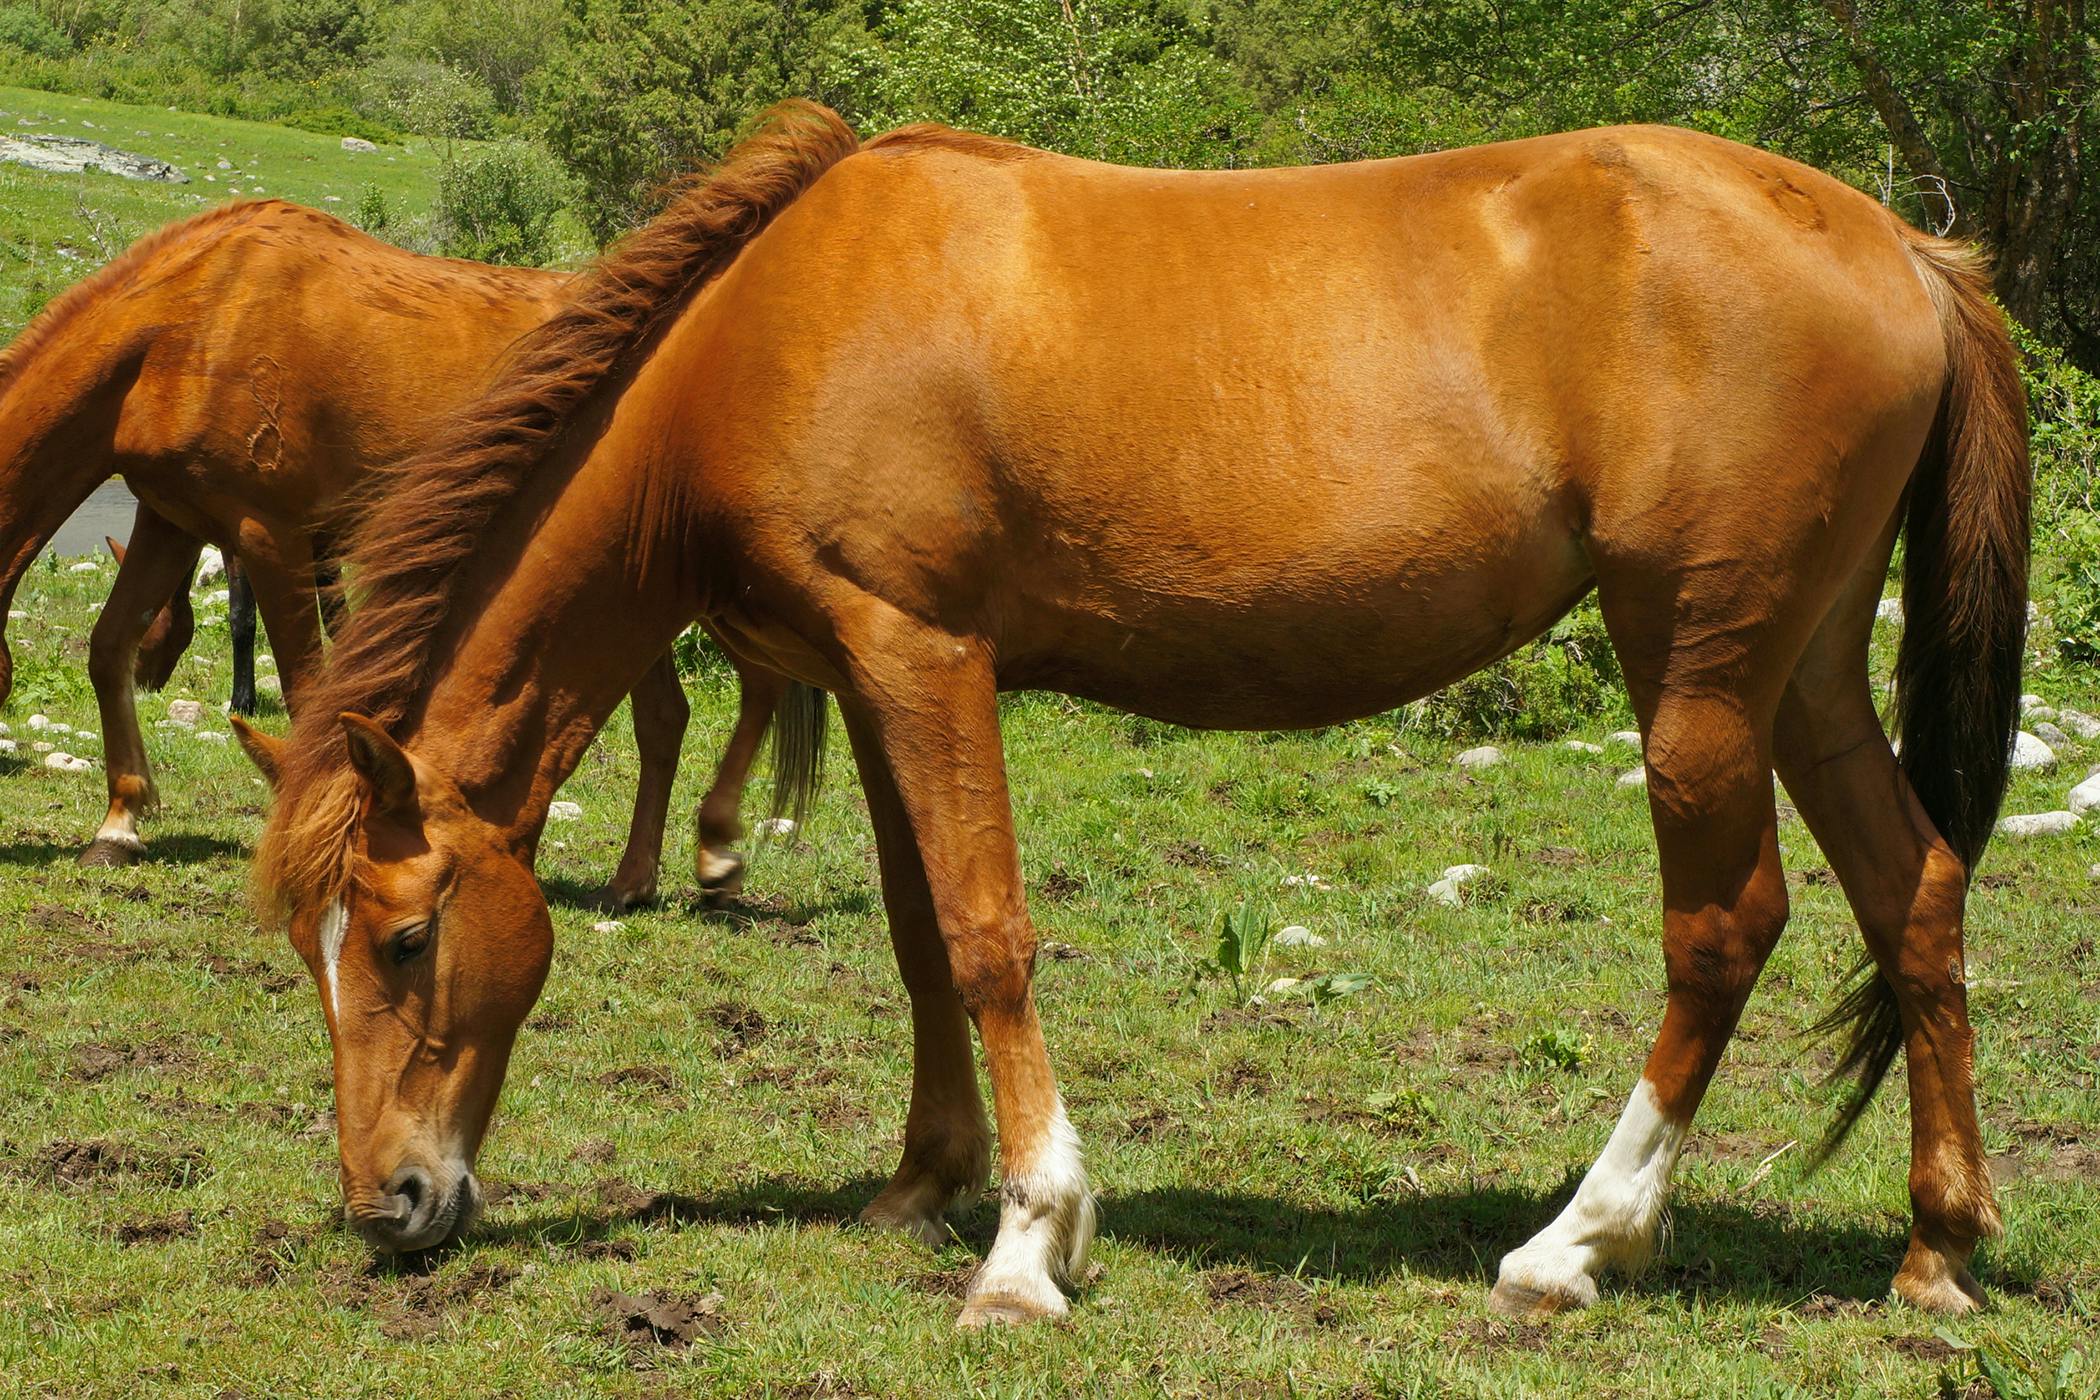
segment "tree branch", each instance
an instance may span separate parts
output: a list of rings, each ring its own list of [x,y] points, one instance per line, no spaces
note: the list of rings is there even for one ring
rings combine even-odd
[[[1864,33],[1853,0],[1824,0],[1824,7],[1836,23],[1867,94],[1902,159],[1915,174],[1947,182],[1944,165],[1914,111],[1896,87],[1892,77]],[[1970,224],[1966,212],[1957,210],[1957,228]]]

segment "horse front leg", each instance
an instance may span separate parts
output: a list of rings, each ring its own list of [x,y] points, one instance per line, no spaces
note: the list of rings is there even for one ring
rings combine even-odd
[[[616,912],[641,906],[656,899],[664,833],[683,739],[691,712],[670,652],[666,652],[651,665],[631,694],[631,712],[641,767],[627,845],[614,875],[599,897],[599,904]]]
[[[947,959],[950,984],[980,1034],[992,1087],[1001,1159],[1001,1221],[995,1243],[970,1285],[960,1321],[966,1326],[1062,1315],[1069,1310],[1063,1290],[1080,1280],[1094,1231],[1095,1211],[1078,1144],[1051,1071],[1031,989],[1036,937],[1028,915],[1011,818],[996,704],[996,683],[988,649],[975,639],[943,633],[878,604],[864,610],[847,642],[854,694],[891,775],[913,838]]]
[[[109,804],[103,823],[78,859],[82,866],[105,867],[131,865],[145,853],[137,827],[139,818],[154,806],[156,794],[136,712],[133,678],[141,641],[175,590],[184,584],[199,555],[199,542],[142,505],[111,594],[92,630],[88,668],[100,718]]]

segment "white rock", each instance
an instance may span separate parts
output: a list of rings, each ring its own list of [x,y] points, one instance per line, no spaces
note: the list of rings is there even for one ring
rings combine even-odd
[[[2031,707],[2026,707],[2023,712],[2023,717],[2031,721],[2054,721],[2058,716],[2058,712],[2052,707],[2045,705],[2038,704]]]
[[[230,606],[230,591],[226,589],[220,589],[209,593],[204,600],[207,605]]]
[[[1264,990],[1264,994],[1268,996],[1274,996],[1294,989],[1302,985],[1302,979],[1295,977],[1280,977],[1271,982]]]
[[[92,769],[94,765],[91,760],[72,756],[61,751],[54,751],[46,756],[44,763],[47,768],[66,773],[83,773]]]
[[[2088,872],[2089,879],[2100,880],[2100,864],[2096,864],[2089,867]]]
[[[268,675],[259,675],[256,680],[257,692],[275,695],[281,695],[281,683],[276,676]]]
[[[1275,935],[1274,942],[1281,947],[1304,947],[1317,948],[1326,946],[1327,940],[1301,925],[1290,925],[1282,929]]]
[[[1458,907],[1463,903],[1462,887],[1481,875],[1487,873],[1488,867],[1477,864],[1459,864],[1445,869],[1440,879],[1428,886],[1427,892],[1433,900],[1450,907]]]
[[[1642,740],[1638,731],[1620,731],[1608,735],[1605,742],[1607,746],[1622,746],[1638,750],[1642,749]]]
[[[76,740],[99,742],[99,734],[91,731],[75,730],[71,736]]]
[[[1903,621],[1904,615],[1903,605],[1900,597],[1883,597],[1877,605],[1875,613],[1876,621],[1899,624]]]
[[[371,141],[353,136],[344,136],[341,140],[341,149],[352,152],[368,153],[376,152],[377,148]]]
[[[602,920],[592,924],[592,932],[606,934],[617,932],[624,928],[624,924],[617,920]]]
[[[2080,739],[2087,740],[2100,739],[2100,719],[2074,709],[2063,708],[2058,710],[2055,718],[2057,723],[2070,733]]]
[[[2061,834],[2070,831],[2078,825],[2080,818],[2075,812],[2058,810],[2035,814],[2013,815],[2000,820],[1997,829],[2000,834],[2010,837],[2024,837]]]
[[[204,716],[204,707],[200,702],[188,699],[177,699],[169,702],[168,715],[172,722],[187,727],[194,727]]]
[[[778,817],[764,819],[759,822],[757,829],[761,834],[771,836],[790,836],[796,829],[796,823],[790,818]]]
[[[97,573],[100,569],[99,563],[93,559],[84,559],[69,566],[69,572],[76,574]]]
[[[215,547],[207,545],[201,551],[199,564],[194,581],[196,586],[205,586],[225,576],[225,564],[222,552]]]
[[[2016,735],[2011,758],[2011,768],[2016,771],[2043,771],[2053,767],[2056,761],[2056,754],[2041,739],[2029,732],[2021,731]]]
[[[1469,770],[1484,769],[1503,762],[1504,755],[1500,749],[1492,745],[1485,745],[1463,751],[1453,760],[1458,767]]]
[[[551,820],[564,821],[575,820],[581,817],[583,811],[579,803],[566,800],[557,800],[550,804],[548,815]]]
[[[55,745],[40,741],[31,743],[31,753],[42,754],[48,754],[55,751]]]
[[[216,163],[216,168],[220,170],[230,170],[233,168],[231,162],[224,158],[220,158]]]
[[[2067,800],[2067,804],[2070,810],[2077,813],[2082,813],[2100,805],[2100,775],[2088,777],[2070,790]]]
[[[1645,788],[1646,772],[1644,767],[1634,769],[1622,774],[1616,781],[1616,786],[1623,788]]]
[[[199,741],[222,744],[228,742],[230,736],[223,732],[196,730],[192,736]]]
[[[5,722],[0,722],[0,737],[12,733],[10,728]]]
[[[1314,891],[1325,891],[1333,888],[1324,878],[1312,873],[1301,875],[1291,875],[1283,877],[1281,883],[1284,888],[1301,888]]]
[[[29,615],[26,611],[18,609],[10,609],[7,614],[8,621],[20,621],[27,620]]]
[[[53,722],[48,727],[48,732],[55,735],[68,736],[74,732],[69,725]]]
[[[1578,740],[1568,740],[1564,746],[1569,751],[1592,755],[1604,753],[1603,746],[1590,742]]]
[[[1466,863],[1445,868],[1442,874],[1442,878],[1453,881],[1461,886],[1489,872],[1489,867],[1483,864]]]
[[[29,729],[33,731],[42,731],[51,728],[51,721],[43,713],[32,713],[27,720]]]
[[[2022,693],[2019,698],[2020,711],[2024,714],[2045,704],[2039,695],[2032,693]]]
[[[2033,731],[2037,737],[2053,748],[2068,747],[2072,741],[2069,735],[2056,725],[2045,720],[2041,720],[2033,724]]]
[[[0,753],[13,753],[17,751],[17,744],[15,740],[8,738],[0,738]]]

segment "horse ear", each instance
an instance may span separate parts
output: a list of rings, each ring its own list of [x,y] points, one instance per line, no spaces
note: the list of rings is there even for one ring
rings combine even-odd
[[[105,542],[118,563],[122,565],[126,556],[126,547],[112,536],[105,535]]]
[[[236,713],[229,713],[228,717],[240,746],[260,771],[273,791],[279,789],[282,769],[281,758],[285,743],[255,727]]]
[[[366,784],[377,810],[397,814],[410,814],[417,810],[417,781],[412,764],[405,750],[379,725],[365,716],[352,712],[344,712],[339,717],[344,733],[351,764]]]

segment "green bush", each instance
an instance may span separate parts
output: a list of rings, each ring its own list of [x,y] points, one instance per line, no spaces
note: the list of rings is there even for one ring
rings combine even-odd
[[[1497,737],[1536,739],[1556,737],[1609,716],[1614,722],[1631,720],[1622,677],[1594,598],[1586,600],[1537,641],[1502,661],[1406,708],[1405,726],[1445,738],[1462,739]]]
[[[568,179],[547,153],[525,142],[507,141],[469,152],[447,161],[440,170],[436,217],[438,244],[447,255],[485,262],[525,265],[543,265],[552,255],[555,223],[568,203],[570,190]]]
[[[34,57],[61,59],[71,53],[72,45],[66,34],[39,11],[25,5],[0,5],[0,48],[12,47]]]
[[[2100,485],[2100,380],[2071,365],[2061,353],[2014,327],[2024,353],[2023,373],[2029,393],[2034,484],[2034,593],[2045,603],[2054,632],[2056,659],[2080,667],[2100,663]]]
[[[351,136],[381,144],[399,144],[400,134],[395,129],[362,115],[346,106],[337,105],[323,108],[302,109],[291,112],[280,119],[282,125],[323,135]]]

